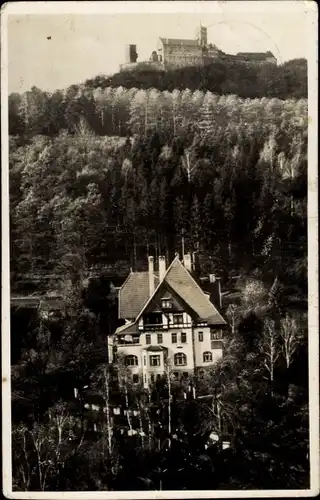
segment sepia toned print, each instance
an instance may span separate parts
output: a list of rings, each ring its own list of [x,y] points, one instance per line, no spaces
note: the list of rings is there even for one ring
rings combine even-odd
[[[316,9],[313,3],[263,2],[222,2],[213,6],[202,2],[117,2],[90,2],[50,4],[10,4],[3,10],[4,74],[3,150],[5,224],[3,234],[3,289],[9,292],[3,304],[4,326],[3,415],[9,426],[2,445],[8,459],[4,472],[5,494],[11,498],[60,498],[62,492],[70,498],[105,496],[112,498],[169,498],[227,496],[310,495],[318,491],[318,422],[316,245],[317,203],[315,146],[316,108]]]

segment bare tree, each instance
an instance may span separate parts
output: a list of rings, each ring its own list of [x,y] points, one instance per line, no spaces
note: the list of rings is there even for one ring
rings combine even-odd
[[[119,387],[123,390],[125,402],[125,406],[126,416],[130,433],[131,433],[133,429],[132,425],[131,416],[131,412],[129,402],[129,395],[128,391],[129,381],[131,377],[130,370],[125,366],[124,357],[118,358],[117,367],[118,381]]]
[[[167,382],[168,390],[168,443],[169,449],[171,446],[172,423],[172,380],[173,376],[172,372],[171,361],[167,358],[165,361],[165,373]]]
[[[14,440],[14,445],[19,444],[20,451],[19,455],[16,459],[19,464],[18,471],[18,476],[25,491],[29,490],[33,478],[36,476],[40,491],[45,491],[48,486],[48,479],[55,480],[57,486],[59,486],[59,476],[60,468],[65,466],[67,459],[78,451],[83,442],[83,434],[77,438],[74,431],[76,422],[74,418],[68,413],[66,404],[59,403],[48,411],[48,421],[41,424],[35,423],[30,430],[25,426],[20,426],[13,432]],[[74,446],[73,442],[78,442]]]
[[[302,340],[302,336],[300,332],[295,318],[291,317],[287,314],[284,319],[281,320],[280,331],[281,345],[281,349],[286,362],[286,366],[288,369],[293,360],[296,351]]]
[[[106,419],[106,425],[107,439],[108,453],[111,458],[112,455],[112,442],[113,432],[110,415],[110,400],[109,387],[110,383],[109,378],[109,372],[105,366],[103,370],[104,394],[105,407]]]
[[[16,474],[13,473],[13,480],[15,483],[16,488],[23,489],[25,491],[29,490],[32,477],[35,471],[31,466],[28,447],[28,430],[25,425],[21,424],[18,427],[14,428],[12,433],[13,445],[13,454],[14,458],[13,465],[17,467]]]
[[[122,379],[122,386],[124,390],[125,402],[126,410],[126,414],[128,425],[130,431],[131,433],[133,429],[131,419],[131,411],[129,407],[128,388],[128,378],[126,373],[125,373]]]
[[[110,387],[111,383],[110,378],[110,367],[106,364],[99,367],[96,372],[92,375],[91,380],[92,387],[100,394],[104,402],[103,412],[105,415],[105,419],[102,423],[103,445],[103,451],[104,449],[104,444],[106,441],[107,449],[107,453],[109,458],[111,458],[113,453],[113,420],[111,416],[110,405]]]
[[[231,327],[232,333],[234,336],[235,330],[235,326],[237,309],[238,309],[236,305],[234,304],[230,304],[226,312],[227,317],[230,318],[231,322]]]
[[[136,397],[137,415],[138,413],[139,427],[140,432],[141,444],[142,448],[144,448],[145,444],[144,436],[145,436],[144,432],[143,421],[143,406],[141,400],[141,398]]]
[[[149,385],[148,385],[147,389],[148,407],[147,415],[148,423],[148,444],[150,450],[152,446],[152,441],[153,431],[151,415],[151,397]]]
[[[196,162],[195,165],[192,160],[192,152],[189,150],[185,150],[184,152],[184,156],[181,157],[182,165],[185,170],[187,174],[187,178],[189,183],[191,182],[191,175],[196,168],[197,166]]]
[[[271,384],[274,380],[274,370],[277,362],[279,358],[281,352],[280,348],[278,335],[275,328],[275,322],[267,318],[264,325],[262,341],[261,344],[261,350],[263,357],[263,365],[269,373]]]

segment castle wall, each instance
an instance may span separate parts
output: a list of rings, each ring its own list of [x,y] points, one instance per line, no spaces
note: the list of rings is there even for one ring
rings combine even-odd
[[[270,51],[262,54],[254,54],[253,58],[251,53],[243,53],[235,55],[231,55],[225,54],[212,43],[207,44],[207,27],[201,26],[197,34],[197,40],[190,40],[168,39],[159,38],[157,44],[157,50],[152,51],[150,61],[136,62],[136,45],[130,45],[126,47],[126,63],[120,66],[120,71],[139,69],[146,69],[150,68],[158,70],[168,70],[191,66],[201,66],[209,64],[216,60],[226,60],[244,63],[250,65],[277,64],[277,60]]]
[[[163,45],[163,57],[165,69],[170,69],[182,67],[202,64],[202,50],[200,46],[168,45]]]

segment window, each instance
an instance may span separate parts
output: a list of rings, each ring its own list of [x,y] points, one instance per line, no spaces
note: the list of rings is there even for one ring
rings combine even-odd
[[[146,334],[146,344],[151,344],[151,335],[150,334]]]
[[[181,343],[186,343],[187,341],[187,336],[185,332],[182,332],[181,335]]]
[[[150,365],[151,366],[160,366],[160,355],[152,355],[149,357]]]
[[[145,355],[143,359],[144,363],[144,366],[146,366],[146,357]]]
[[[179,377],[179,372],[173,372],[174,377],[177,378]]]
[[[211,334],[211,340],[221,340],[222,338],[222,330],[212,330],[210,336]]]
[[[172,333],[171,336],[172,343],[175,344],[177,343],[177,333]]]
[[[174,364],[177,366],[185,366],[187,363],[187,358],[185,354],[183,353],[178,353],[174,355]]]
[[[157,342],[158,344],[162,344],[163,342],[163,336],[160,332],[160,334],[157,334]]]
[[[154,374],[151,374],[150,377],[151,383],[154,383]]]
[[[127,357],[126,355],[125,362],[126,366],[137,366],[138,364],[138,360],[137,356],[133,355],[128,355]]]
[[[173,317],[173,324],[175,325],[179,325],[183,324],[183,314],[174,314]]]
[[[189,373],[187,372],[183,372],[183,376],[184,378],[188,378],[189,377]]]
[[[157,381],[161,380],[161,375],[159,374],[156,375],[156,380],[159,380]]]
[[[144,324],[147,325],[157,325],[162,324],[162,314],[160,313],[148,313],[144,318]]]
[[[209,352],[204,352],[203,355],[203,362],[211,362],[212,360],[212,353],[208,351]]]
[[[172,308],[172,304],[170,300],[165,299],[163,300],[162,301],[162,308],[164,309],[168,309]]]
[[[198,333],[198,338],[199,342],[203,342],[203,333],[204,332],[200,331]]]
[[[134,343],[138,344],[140,340],[140,335],[135,335],[133,336],[132,337],[133,343]]]
[[[133,374],[133,382],[134,384],[139,383],[139,375],[137,374]]]
[[[221,349],[223,348],[223,344],[222,340],[213,340],[215,341],[211,341],[211,349]]]

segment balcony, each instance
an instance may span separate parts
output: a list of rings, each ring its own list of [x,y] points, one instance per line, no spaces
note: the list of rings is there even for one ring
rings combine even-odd
[[[145,331],[154,331],[161,330],[168,327],[167,326],[167,325],[162,324],[164,323],[158,324],[153,324],[149,323],[151,324],[144,324],[140,329],[144,330]]]

